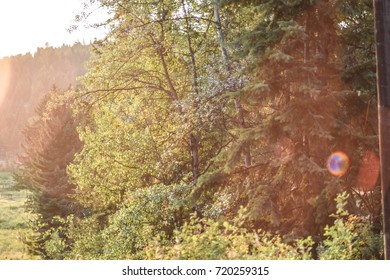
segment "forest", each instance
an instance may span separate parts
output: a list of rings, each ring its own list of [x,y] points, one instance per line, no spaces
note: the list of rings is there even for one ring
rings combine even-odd
[[[77,43],[72,46],[65,45],[55,48],[48,45],[42,48],[38,48],[34,56],[30,53],[0,59],[0,71],[1,75],[0,82],[0,160],[4,163],[11,165],[21,151],[21,144],[23,141],[23,136],[22,131],[28,120],[35,115],[35,108],[39,103],[41,98],[51,89],[56,87],[65,89],[78,85],[77,78],[85,73],[84,63],[88,59],[90,54],[88,47],[79,43]]]
[[[85,2],[85,11],[78,16],[79,24],[88,19],[88,9],[97,5],[109,12],[110,18],[102,24],[109,30],[106,37],[91,44],[88,49],[80,45],[57,50],[62,55],[76,50],[76,64],[58,57],[40,65],[40,71],[35,71],[40,52],[47,61],[54,48],[40,49],[37,54],[18,57],[19,62],[32,67],[21,67],[34,86],[24,87],[25,79],[16,76],[18,88],[4,103],[19,105],[21,114],[4,113],[14,107],[4,105],[0,121],[2,131],[14,127],[16,122],[5,117],[27,118],[26,110],[34,110],[34,115],[25,121],[14,175],[15,189],[29,192],[26,210],[33,215],[29,223],[30,231],[22,239],[30,254],[45,259],[384,259],[378,145],[378,123],[374,26],[372,0],[142,0],[91,0]],[[35,101],[31,103],[25,103],[28,96]]]

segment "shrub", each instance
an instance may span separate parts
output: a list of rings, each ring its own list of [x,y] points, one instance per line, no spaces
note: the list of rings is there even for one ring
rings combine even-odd
[[[346,207],[348,195],[344,192],[336,197],[337,208],[336,213],[331,215],[335,220],[333,226],[326,226],[324,236],[327,238],[318,246],[317,250],[319,259],[349,260],[356,259],[372,259],[383,258],[383,247],[381,235],[376,234],[372,231],[370,223],[366,220],[364,218],[349,214],[345,208]]]
[[[251,231],[242,226],[245,220],[245,209],[242,208],[239,212],[237,217],[230,223],[226,221],[217,221],[207,218],[199,218],[194,214],[188,223],[186,223],[180,228],[174,231],[174,241],[170,243],[165,241],[161,236],[156,237],[153,242],[149,243],[145,250],[148,259],[207,259],[211,260],[220,259],[230,260],[239,259],[310,259],[310,253],[313,243],[310,237],[303,240],[298,240],[293,244],[288,244],[283,242],[280,236],[270,234],[262,231]]]

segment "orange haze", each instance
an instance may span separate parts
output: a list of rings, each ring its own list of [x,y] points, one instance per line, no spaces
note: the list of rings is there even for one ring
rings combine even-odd
[[[9,88],[10,84],[10,78],[11,73],[10,68],[10,63],[8,59],[4,60],[0,63],[0,109],[2,105],[5,97]]]

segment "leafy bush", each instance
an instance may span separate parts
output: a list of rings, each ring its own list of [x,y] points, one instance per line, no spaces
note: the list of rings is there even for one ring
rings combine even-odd
[[[68,234],[68,238],[73,241],[72,246],[72,250],[67,254],[66,259],[87,259],[91,260],[96,259],[101,259],[103,254],[104,240],[101,233],[101,226],[99,220],[99,216],[95,215],[82,219],[77,219],[73,220],[69,227]]]
[[[20,237],[31,255],[45,259],[64,259],[67,253],[70,251],[71,247],[70,241],[67,237],[69,225],[73,216],[69,216],[66,218],[62,218],[58,216],[54,216],[49,223],[51,224],[42,222],[42,218],[38,213],[30,217],[29,224],[30,229],[27,233]]]
[[[319,259],[350,260],[355,259],[374,259],[383,258],[383,247],[381,235],[375,234],[372,230],[369,222],[360,217],[354,215],[350,215],[345,208],[346,207],[348,195],[344,192],[336,197],[337,209],[336,213],[331,215],[335,220],[333,226],[326,226],[324,235],[326,238],[317,248]]]
[[[108,224],[104,227],[99,227],[97,217],[92,217],[71,223],[67,236],[67,240],[74,240],[71,251],[66,256],[70,259],[177,259],[185,260],[194,259],[206,259],[210,260],[223,259],[227,260],[246,259],[304,260],[313,259],[314,243],[311,237],[297,239],[288,241],[277,235],[261,230],[250,230],[247,210],[242,207],[231,221],[218,217],[199,217],[196,213],[186,216],[189,210],[177,203],[189,192],[189,187],[180,185],[172,186],[156,185],[133,193],[119,210],[108,219]],[[324,239],[316,248],[318,259],[374,259],[383,258],[382,240],[380,235],[373,232],[369,222],[359,217],[349,214],[345,208],[348,195],[344,192],[336,198],[337,212],[331,215],[335,219],[333,224],[324,228]],[[52,235],[46,242],[46,251],[51,253],[53,257],[58,257],[64,245],[55,230]],[[185,221],[182,225],[179,221]]]
[[[184,218],[185,212],[185,207],[179,203],[185,195],[189,193],[190,189],[188,185],[175,185],[169,186],[159,185],[155,185],[147,188],[138,190],[128,196],[121,208],[108,218],[108,224],[100,228],[96,225],[100,222],[92,217],[78,222],[70,229],[69,238],[75,240],[72,251],[68,258],[95,259],[144,259],[145,255],[144,248],[157,234],[167,236],[168,240],[175,228],[181,225],[178,223]]]
[[[190,221],[174,231],[173,241],[169,243],[160,236],[156,237],[146,248],[146,255],[148,259],[312,259],[314,241],[309,236],[305,239],[298,239],[293,242],[287,242],[280,237],[261,230],[251,231],[244,227],[245,217],[245,210],[241,209],[231,223],[224,221],[218,221],[207,218],[200,218],[195,215],[191,217]],[[336,199],[337,211],[331,215],[335,220],[333,226],[326,226],[324,230],[325,240],[317,246],[318,259],[383,259],[383,248],[381,235],[374,233],[369,222],[363,218],[351,215],[345,209],[348,196],[345,192],[338,195]]]
[[[237,217],[230,223],[226,221],[217,221],[207,218],[199,218],[194,213],[189,222],[184,224],[181,228],[174,231],[174,241],[170,244],[161,246],[163,238],[159,236],[150,243],[146,249],[146,254],[148,259],[228,259],[232,260],[237,259],[310,259],[313,242],[310,237],[302,240],[298,240],[293,244],[284,243],[280,236],[274,236],[261,230],[257,231],[251,231],[243,227],[246,213],[243,207],[239,212]]]

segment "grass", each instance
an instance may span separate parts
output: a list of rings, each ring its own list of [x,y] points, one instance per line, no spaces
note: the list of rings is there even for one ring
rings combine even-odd
[[[28,213],[25,212],[24,207],[25,202],[28,196],[28,193],[24,191],[18,191],[12,190],[13,180],[11,173],[5,172],[0,172],[0,260],[11,259],[31,259],[31,256],[28,255],[23,242],[21,240],[20,236],[25,236],[28,232]]]

